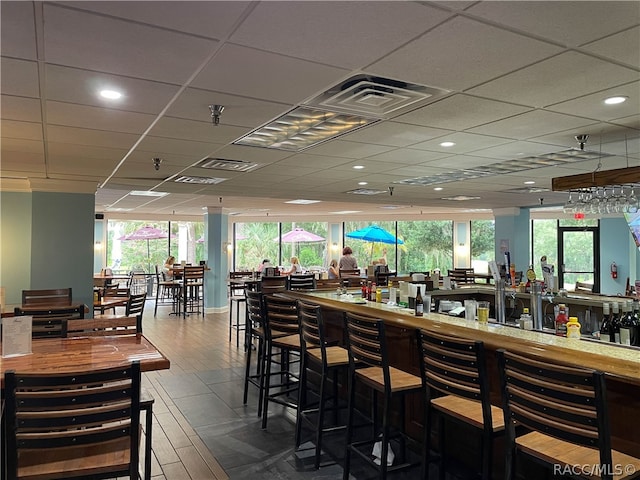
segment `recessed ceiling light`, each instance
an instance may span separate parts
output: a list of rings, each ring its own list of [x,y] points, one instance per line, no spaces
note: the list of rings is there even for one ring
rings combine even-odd
[[[154,191],[131,191],[130,190],[129,195],[138,196],[161,197],[165,196],[169,194],[168,192]]]
[[[340,211],[328,212],[331,214],[350,214],[361,213],[361,211],[349,210],[342,210],[344,211]]]
[[[366,168],[362,165],[356,165],[351,168],[355,169],[362,169]]]
[[[442,200],[457,201],[463,201],[480,199],[482,197],[476,196],[456,195],[458,196],[448,197],[443,197]]]
[[[524,184],[527,185],[531,185],[535,184],[535,181],[525,181]]]
[[[299,204],[304,205],[317,203],[321,202],[318,200],[298,199],[294,200],[284,202],[284,203],[293,204]]]
[[[605,99],[604,102],[605,104],[612,105],[619,104],[624,102],[629,98],[625,96],[613,96]]]
[[[111,99],[113,100],[118,99],[122,97],[122,93],[118,92],[119,91],[105,89],[105,90],[100,91],[100,95],[104,98]]]
[[[435,187],[434,190],[437,191],[442,191],[443,189],[443,187]]]
[[[358,182],[358,185],[363,186],[368,184],[368,182],[362,181],[363,182]]]
[[[457,145],[453,142],[448,141],[440,143],[440,146],[445,147],[451,147]]]

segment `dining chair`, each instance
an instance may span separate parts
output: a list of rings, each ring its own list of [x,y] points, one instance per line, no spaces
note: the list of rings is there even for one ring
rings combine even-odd
[[[262,276],[260,284],[260,291],[264,294],[269,294],[282,291],[287,290],[288,286],[289,276]]]
[[[67,323],[67,338],[82,337],[135,335],[139,338],[142,334],[142,328],[141,317],[134,315],[128,316],[107,316],[102,318],[69,320]],[[140,399],[140,410],[145,412],[145,451],[144,480],[151,480],[152,434],[153,407],[155,400],[152,394],[146,388],[141,388]]]
[[[22,316],[26,315],[32,317],[32,339],[47,338],[62,338],[66,336],[68,320],[84,318],[85,313],[85,309],[84,305],[78,305],[76,306],[45,308],[41,310],[35,310],[31,308],[26,311],[17,306],[14,310],[14,316]]]
[[[121,367],[98,370],[36,374],[6,371],[4,381],[6,428],[6,470],[8,479],[66,479],[75,477],[99,479],[121,477],[137,479],[139,456],[138,441],[140,425],[140,392],[141,376],[139,361]]]
[[[119,317],[121,318],[135,316],[139,324],[140,334],[142,331],[142,319],[144,311],[144,307],[146,300],[146,293],[134,294],[129,295],[126,302],[124,315],[102,314],[98,315],[94,315],[94,318],[99,319],[113,319]]]
[[[181,283],[175,280],[167,279],[164,271],[157,265],[155,265],[156,288],[154,312],[154,318],[157,314],[158,305],[173,305],[179,295],[179,292],[181,287]]]
[[[204,312],[204,266],[195,266],[185,265],[182,276],[181,300],[182,314],[185,318],[187,313],[196,313],[200,314]]]
[[[229,273],[229,282],[228,295],[230,304],[229,309],[229,342],[231,342],[233,329],[236,331],[236,347],[239,347],[240,332],[246,328],[247,317],[246,310],[245,284],[241,280],[245,278],[252,278],[253,272],[247,271],[233,271]],[[244,306],[245,315],[243,320],[241,323],[240,306]],[[234,303],[236,307],[235,324],[233,321],[233,307]],[[240,281],[242,283],[237,283],[232,280]]]
[[[288,288],[291,290],[311,290],[316,288],[316,281],[315,274],[309,273],[310,274],[305,274],[289,275],[289,284]]]
[[[583,468],[583,477],[606,480],[636,478],[640,469],[640,459],[612,448],[607,398],[606,378],[604,372],[575,366],[562,365],[545,359],[541,360],[499,349],[497,353],[501,384],[504,418],[507,433],[505,460],[505,480],[516,479],[516,461],[519,456],[525,456],[544,465],[555,474],[558,470],[576,472]],[[526,431],[516,430],[516,426]]]

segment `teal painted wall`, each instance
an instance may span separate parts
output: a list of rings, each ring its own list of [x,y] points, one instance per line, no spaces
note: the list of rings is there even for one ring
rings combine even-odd
[[[105,262],[106,243],[102,239],[107,237],[104,235],[106,222],[103,220],[95,220],[94,227],[94,251],[93,272],[100,272],[102,268],[106,267]],[[95,247],[95,242],[99,242],[97,241],[101,242],[101,248],[97,249]]]
[[[66,288],[70,286],[73,290],[73,300],[89,305],[93,305],[94,217],[95,196],[91,194],[66,193],[32,192],[31,253],[31,289]]]
[[[22,289],[30,289],[31,281],[31,258],[30,251],[32,232],[32,194],[20,192],[0,192],[0,286],[5,287],[5,301],[7,305],[20,305]]]
[[[515,263],[516,271],[521,271],[525,272],[529,266],[530,234],[530,220],[529,209],[524,208],[520,208],[518,215],[500,215],[496,213],[495,220],[495,258],[497,263],[505,263],[504,256],[500,249],[502,240],[508,240],[511,258],[511,262]]]
[[[204,215],[205,231],[205,236],[207,241],[208,251],[207,257],[210,270],[205,272],[205,308],[222,309],[227,306],[227,277],[229,270],[229,260],[230,254],[225,250],[223,253],[223,246],[228,240],[228,215],[221,213],[208,213]]]
[[[614,218],[604,218],[600,220],[600,253],[601,293],[608,294],[624,294],[628,276],[632,285],[635,281],[639,272],[638,267],[640,259],[640,255],[631,234],[628,224],[622,216]],[[618,270],[618,279],[612,279],[610,273],[610,266],[612,262],[616,262]]]

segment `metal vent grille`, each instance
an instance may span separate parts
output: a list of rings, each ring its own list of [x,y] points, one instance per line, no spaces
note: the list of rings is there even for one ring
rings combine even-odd
[[[249,171],[259,166],[259,164],[241,160],[234,160],[210,157],[203,160],[197,164],[198,167],[210,169],[245,172]]]
[[[352,77],[311,100],[307,104],[335,111],[339,111],[380,118],[389,118],[448,94],[448,90],[441,89],[380,77],[362,75]]]
[[[387,193],[387,190],[381,190],[367,189],[362,188],[358,189],[352,190],[345,192],[349,194],[366,195],[376,195],[380,194]]]
[[[507,190],[505,190],[505,192],[512,193],[520,193],[524,194],[531,193],[537,193],[546,192],[550,190],[550,189],[543,187],[535,187],[531,186],[529,187],[520,187]]]
[[[199,184],[218,184],[228,179],[225,178],[207,177],[193,176],[179,176],[174,179],[174,182],[178,183]]]

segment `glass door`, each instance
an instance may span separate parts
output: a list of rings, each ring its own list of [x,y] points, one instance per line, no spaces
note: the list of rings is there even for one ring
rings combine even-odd
[[[593,283],[593,292],[600,292],[599,279],[599,227],[562,227],[558,227],[558,262],[560,266],[558,275],[559,287],[568,290],[574,290],[576,282]]]

